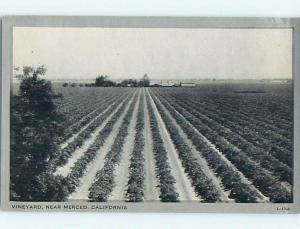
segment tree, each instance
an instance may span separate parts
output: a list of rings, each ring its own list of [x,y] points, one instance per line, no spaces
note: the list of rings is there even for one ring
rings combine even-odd
[[[59,201],[63,198],[65,191],[64,186],[61,185],[61,178],[52,176],[50,171],[49,162],[58,155],[58,147],[54,141],[62,134],[62,123],[64,119],[62,115],[57,112],[53,99],[55,95],[52,89],[51,82],[41,78],[46,72],[46,68],[42,66],[35,69],[27,66],[23,68],[20,86],[19,95],[12,95],[11,102],[11,171],[11,200],[26,201],[49,201],[54,200]],[[51,190],[57,190],[60,194],[54,194]]]
[[[101,75],[101,76],[96,77],[95,82],[95,86],[98,87],[108,87],[115,86],[116,84],[116,83],[108,79],[110,78],[106,75],[105,76]]]
[[[101,76],[96,77],[95,84],[96,87],[100,87],[104,85],[105,80],[106,80],[104,76],[101,75]]]
[[[138,85],[138,81],[135,79],[127,79],[122,81],[116,86],[127,87],[137,87]]]
[[[147,74],[145,74],[142,79],[141,79],[139,83],[141,87],[149,87],[150,85],[150,80]]]
[[[86,82],[85,87],[94,87],[96,85],[93,83],[87,83]]]

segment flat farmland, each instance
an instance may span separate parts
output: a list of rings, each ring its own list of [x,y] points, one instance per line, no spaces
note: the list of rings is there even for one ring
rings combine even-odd
[[[263,203],[267,202],[280,203],[289,203],[293,201],[293,93],[292,84],[240,84],[236,83],[216,84],[205,84],[195,87],[174,87],[124,88],[113,87],[101,88],[71,88],[55,87],[56,92],[61,93],[62,97],[55,99],[56,106],[66,119],[63,125],[63,135],[56,139],[60,149],[58,155],[49,161],[51,172],[55,175],[61,177],[68,191],[67,201],[79,200],[96,202],[117,201],[139,202],[146,201],[179,202],[184,201],[192,201],[208,203],[222,202],[229,203]]]

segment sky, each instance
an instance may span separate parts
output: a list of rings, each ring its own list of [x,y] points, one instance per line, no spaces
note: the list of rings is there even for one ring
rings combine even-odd
[[[245,79],[292,78],[292,29],[197,29],[165,28],[64,28],[30,27],[13,27],[13,65],[18,67],[46,65],[47,69],[46,79],[91,79],[99,75],[108,75],[111,79],[140,78],[146,73],[151,79],[207,79],[211,78],[220,79],[226,78]]]

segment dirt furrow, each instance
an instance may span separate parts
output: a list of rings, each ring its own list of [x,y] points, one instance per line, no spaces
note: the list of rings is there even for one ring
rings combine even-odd
[[[133,150],[134,146],[134,140],[136,132],[135,128],[137,120],[137,113],[139,104],[139,100],[141,95],[141,89],[139,89],[139,93],[137,101],[135,105],[131,120],[129,126],[128,133],[129,133],[126,138],[125,141],[123,148],[123,152],[121,157],[120,164],[116,167],[114,172],[115,178],[115,186],[111,194],[108,199],[110,201],[123,201],[125,200],[126,186],[128,182],[129,170],[130,160],[130,156]]]
[[[159,129],[166,149],[168,153],[168,160],[170,164],[171,168],[171,173],[174,178],[175,178],[176,182],[174,185],[178,194],[179,194],[179,201],[199,200],[199,199],[193,189],[190,181],[184,171],[174,145],[173,144],[165,125],[151,96],[147,89],[147,95],[149,96],[151,105],[158,122]]]
[[[93,184],[97,171],[101,169],[103,167],[105,155],[107,154],[111,147],[118,133],[120,127],[122,123],[124,117],[129,107],[132,102],[135,95],[135,92],[134,94],[126,106],[126,107],[123,113],[115,124],[112,131],[109,136],[106,140],[104,144],[100,149],[97,155],[92,163],[88,165],[84,175],[80,180],[79,185],[74,192],[70,195],[68,199],[71,200],[88,200],[89,190],[90,186]]]
[[[150,125],[150,122],[146,100],[146,96],[145,89],[143,89],[144,108],[144,112],[145,118],[144,116],[145,126],[144,130],[145,142],[145,147],[144,151],[145,159],[145,179],[144,184],[145,182],[144,195],[144,201],[159,201],[159,192],[158,185],[159,183],[156,176],[155,169],[155,165],[153,151],[152,144],[153,144]]]

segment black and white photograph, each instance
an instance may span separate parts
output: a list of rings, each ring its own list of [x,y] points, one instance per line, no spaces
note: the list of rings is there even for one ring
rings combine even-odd
[[[84,210],[95,210],[99,206],[90,204],[105,203],[109,210],[121,210],[133,204],[150,204],[160,206],[167,203],[200,205],[207,204],[220,204],[233,206],[246,203],[257,204],[294,204],[294,104],[293,29],[288,27],[274,28],[263,27],[259,28],[236,27],[224,28],[129,27],[13,26],[12,31],[12,61],[10,82],[9,121],[9,199],[12,209],[25,208],[22,202],[66,203],[70,206],[82,205]],[[42,206],[42,210],[65,210],[59,205]]]

